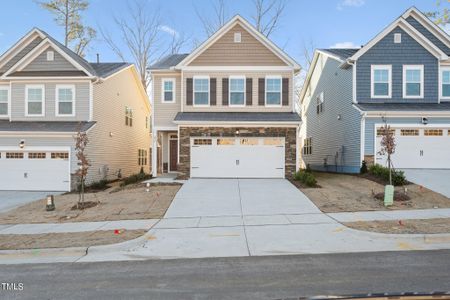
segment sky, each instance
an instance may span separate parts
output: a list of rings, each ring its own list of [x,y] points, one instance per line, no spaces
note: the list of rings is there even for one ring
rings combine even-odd
[[[302,65],[304,61],[303,52],[304,45],[312,45],[316,48],[343,47],[358,47],[366,43],[412,5],[425,12],[436,10],[436,0],[287,0],[286,8],[280,20],[279,27],[270,37],[272,41],[282,48]],[[188,37],[190,41],[184,45],[180,52],[187,53],[193,50],[194,45],[193,41],[204,41],[206,36],[196,11],[207,16],[213,14],[213,0],[135,0],[145,2],[149,14],[159,9],[161,20],[158,49],[166,49],[165,43],[172,38],[172,35]],[[56,25],[51,14],[41,8],[32,0],[3,0],[0,12],[0,52],[4,52],[26,33],[34,27],[41,28],[60,41],[63,41],[63,28]],[[126,16],[127,6],[127,0],[90,0],[90,7],[83,15],[86,24],[95,28],[100,28],[110,33],[120,46],[124,45],[123,41],[115,28],[114,17]],[[98,52],[102,62],[121,61],[102,39],[99,35],[91,44],[86,55],[87,61],[95,61]],[[253,4],[252,0],[225,0],[228,18],[238,13],[252,23]],[[132,61],[131,56],[127,55],[127,60]]]

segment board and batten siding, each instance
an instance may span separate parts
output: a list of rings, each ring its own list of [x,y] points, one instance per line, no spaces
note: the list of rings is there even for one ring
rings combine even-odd
[[[312,154],[304,155],[301,147],[300,149],[304,165],[309,165],[312,169],[336,172],[345,172],[352,173],[359,172],[361,162],[360,159],[360,115],[358,111],[352,107],[352,68],[346,70],[339,68],[340,62],[321,54],[319,58],[310,82],[311,95],[306,94],[305,97],[311,97],[305,100],[310,103],[306,107],[305,118],[302,124],[301,135],[301,146],[303,146],[304,139],[311,137],[312,141]],[[316,100],[323,91],[324,98],[324,105],[323,112],[317,115]],[[323,166],[326,160],[327,167]],[[336,161],[336,152],[338,155]]]
[[[11,82],[11,120],[14,121],[85,121],[89,120],[89,112],[90,83],[89,81],[77,82],[63,81],[65,82],[50,82],[42,83],[45,87],[45,116],[40,117],[30,116],[25,116],[25,107],[26,103],[25,96],[25,89],[26,85],[40,85],[40,82],[17,82]],[[67,116],[56,116],[56,85],[75,85],[75,117]]]
[[[146,173],[150,173],[150,149],[151,145],[150,132],[150,127],[146,125],[146,120],[150,115],[150,109],[145,103],[149,98],[139,88],[140,81],[135,75],[131,68],[127,68],[101,83],[94,84],[94,101],[93,114],[96,125],[90,130],[88,135],[90,142],[87,149],[87,155],[92,165],[89,170],[88,181],[108,180],[117,179],[119,171],[123,178],[139,172],[141,167],[138,163],[138,149],[147,149],[147,165],[143,167]],[[125,125],[125,106],[133,109],[133,127]]]
[[[190,63],[189,66],[286,66],[286,63],[277,56],[239,24],[237,24],[227,32],[213,44]],[[234,33],[239,32],[241,33],[241,42],[234,42]]]
[[[49,47],[45,50],[26,66],[22,71],[74,71],[78,70],[73,64],[68,61],[60,54],[51,47]],[[54,61],[47,61],[47,51],[53,51],[54,55]]]
[[[0,73],[4,73],[13,66],[20,60],[28,53],[38,45],[42,40],[42,38],[38,37],[37,37],[32,41],[18,53],[8,61],[5,65],[0,68]]]
[[[292,72],[287,71],[279,72],[274,71],[266,72],[261,71],[253,72],[246,71],[208,72],[199,72],[187,71],[183,74],[185,82],[183,91],[183,99],[184,101],[183,108],[185,112],[193,112],[197,111],[202,112],[219,112],[217,111],[226,112],[292,112],[293,90],[293,76]],[[289,100],[288,105],[283,105],[279,107],[266,107],[263,105],[259,105],[259,100],[258,87],[260,78],[265,79],[266,76],[279,76],[289,79]],[[195,76],[209,76],[209,78],[216,78],[216,105],[211,105],[208,107],[197,107],[193,105],[187,105],[186,100],[186,78],[192,78]],[[222,78],[228,78],[231,76],[244,76],[252,79],[252,105],[247,105],[243,107],[235,107],[227,105],[223,105],[223,82]]]
[[[438,60],[414,39],[399,27],[396,27],[388,34],[359,58],[356,63],[356,86],[357,101],[360,103],[384,103],[395,102],[399,103],[404,102],[424,102],[428,103],[433,102],[438,102],[439,87],[438,86],[439,79],[438,72]],[[403,90],[403,65],[424,65],[424,98],[421,99],[413,98],[404,99],[402,94]],[[392,65],[392,98],[375,99],[371,98],[371,65]],[[401,43],[394,43],[394,33],[401,33]]]
[[[181,111],[181,73],[169,73],[167,74],[153,74],[153,108],[155,112],[154,117],[154,127],[178,127],[173,121],[177,113]],[[175,79],[175,103],[162,103],[162,83],[163,79]]]
[[[375,141],[375,124],[384,124],[382,117],[366,117],[365,126],[365,155],[375,155],[375,149],[374,145]],[[404,124],[422,126],[422,115],[420,112],[417,117],[386,117],[385,119],[387,124],[391,126],[395,127],[395,124]],[[428,121],[427,128],[433,128],[434,125],[450,124],[450,118],[440,117],[427,117]],[[424,117],[427,113],[423,113]]]

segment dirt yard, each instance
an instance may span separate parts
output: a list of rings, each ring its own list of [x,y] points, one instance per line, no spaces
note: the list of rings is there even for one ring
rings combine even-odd
[[[406,185],[407,193],[411,200],[401,201],[395,201],[393,206],[385,208],[382,200],[375,199],[374,195],[384,191],[384,186],[371,180],[351,175],[315,172],[314,174],[321,188],[299,188],[304,193],[324,212],[353,212],[358,211],[391,210],[423,209],[434,208],[450,208],[450,199],[440,194],[414,184]],[[397,187],[395,189],[403,192],[404,187]]]
[[[8,212],[0,214],[0,224],[40,223],[81,222],[96,221],[105,221],[139,219],[147,219],[162,218],[175,196],[181,185],[155,185],[150,187],[150,191],[146,193],[146,188],[144,184],[135,184],[122,188],[116,187],[112,187],[106,190],[95,193],[89,193],[85,194],[85,201],[92,201],[97,203],[96,206],[83,210],[71,210],[78,200],[78,194],[72,193],[61,195],[55,197],[55,202],[56,210],[48,212],[45,209],[46,203],[45,199],[32,202]]]
[[[446,233],[450,233],[450,223],[449,219],[445,218],[438,218],[434,219],[426,219],[406,220],[402,220],[400,225],[399,221],[377,221],[355,222],[348,222],[343,224],[348,227],[359,230],[383,233],[408,234],[429,234]]]
[[[115,234],[113,230],[108,231],[77,232],[73,233],[55,233],[43,234],[21,235],[0,235],[0,250],[7,250],[30,249],[56,248],[77,247],[86,247],[98,245],[104,245],[123,242],[129,240],[134,239],[145,234],[148,230],[134,230],[124,231],[119,234]]]

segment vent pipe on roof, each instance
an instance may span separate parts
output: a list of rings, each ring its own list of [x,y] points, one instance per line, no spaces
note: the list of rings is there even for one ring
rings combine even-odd
[[[101,62],[100,61],[100,55],[98,52],[96,55],[97,59],[97,63]]]

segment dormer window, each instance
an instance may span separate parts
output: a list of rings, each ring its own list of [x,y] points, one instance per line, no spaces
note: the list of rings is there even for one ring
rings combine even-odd
[[[236,43],[240,43],[241,41],[241,32],[235,32],[234,35],[234,42]]]
[[[54,61],[54,51],[47,51],[47,61]]]

